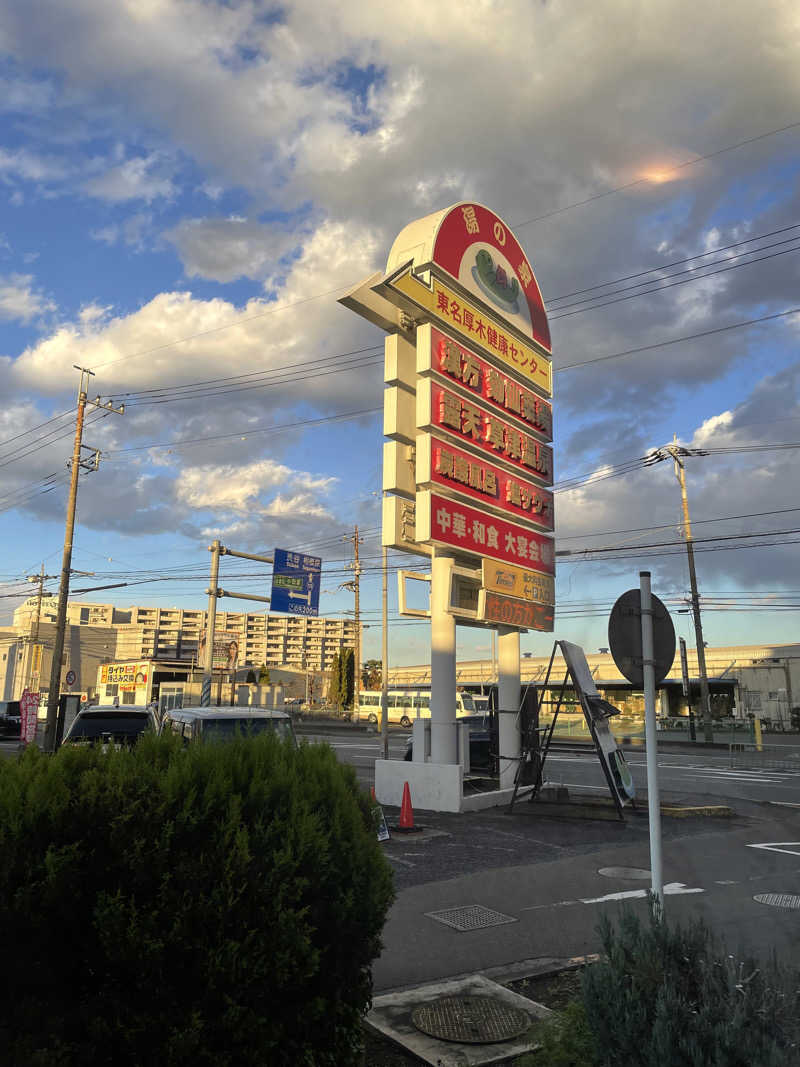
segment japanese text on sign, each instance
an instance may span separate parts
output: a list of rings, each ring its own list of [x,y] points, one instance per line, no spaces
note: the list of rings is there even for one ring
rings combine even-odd
[[[484,559],[482,565],[482,585],[489,591],[498,592],[503,595],[546,604],[555,604],[555,587],[553,578],[536,573],[525,567]]]
[[[552,410],[549,403],[537,395],[522,387],[482,359],[433,327],[431,333],[432,357],[430,361],[433,369],[475,393],[494,407],[519,419],[548,440],[552,440]],[[418,334],[418,345],[421,340]]]
[[[420,382],[420,393],[426,388],[430,388],[430,415],[433,426],[446,430],[457,435],[465,441],[498,458],[506,460],[547,484],[552,484],[552,450],[493,414],[484,410],[433,382]]]
[[[554,627],[554,606],[547,605],[506,597],[486,590],[484,596],[482,617],[485,621],[523,628],[550,632]]]
[[[391,301],[393,294],[400,294],[473,344],[481,348],[537,386],[548,396],[552,393],[552,368],[549,360],[502,327],[499,320],[471,304],[461,295],[434,276],[432,293],[425,283],[407,271],[386,281],[384,292]]]
[[[431,472],[418,471],[422,481],[429,480],[527,519],[548,530],[553,528],[552,494],[546,490],[518,478],[432,436],[431,441],[432,457]]]
[[[430,539],[479,556],[489,556],[509,562],[522,562],[532,569],[548,574],[554,574],[554,549],[552,540],[517,524],[489,515],[431,492],[430,497]]]

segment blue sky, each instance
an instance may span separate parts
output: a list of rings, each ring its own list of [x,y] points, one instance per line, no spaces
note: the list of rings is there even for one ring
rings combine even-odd
[[[66,413],[74,404],[78,364],[94,369],[93,391],[128,402],[125,416],[89,420],[85,441],[104,450],[101,470],[81,480],[74,566],[97,574],[84,584],[142,583],[84,595],[103,602],[202,605],[211,538],[248,551],[303,547],[324,556],[322,609],[331,614],[353,609],[344,564],[354,523],[364,530],[366,655],[378,655],[381,359],[382,334],[336,304],[336,296],[385,263],[394,235],[410,220],[468,198],[487,204],[511,225],[533,264],[550,313],[555,367],[556,536],[559,550],[669,543],[631,558],[560,559],[555,636],[602,648],[610,605],[648,567],[655,591],[677,609],[688,590],[677,483],[667,463],[645,468],[632,462],[673,439],[712,453],[686,461],[696,537],[763,534],[740,542],[698,542],[698,571],[709,644],[795,641],[798,613],[775,606],[799,601],[798,553],[798,450],[772,446],[800,442],[800,316],[781,314],[800,303],[800,81],[795,4],[778,0],[761,5],[757,22],[743,1],[708,9],[669,0],[588,8],[524,2],[353,6],[176,0],[37,0],[25,6],[0,0],[0,394],[0,536],[4,549],[0,624],[9,620],[26,574],[60,566],[70,421]],[[400,664],[427,660],[426,627],[395,621],[391,657]],[[264,575],[229,561],[232,586],[264,592]],[[467,628],[458,632],[461,655],[488,654],[488,635]],[[552,637],[528,634],[522,648],[544,654]],[[680,342],[601,362],[588,361],[680,338]],[[196,386],[239,375],[239,388]],[[674,614],[677,630],[694,643],[685,615]],[[761,324],[718,332],[722,327],[777,314]]]

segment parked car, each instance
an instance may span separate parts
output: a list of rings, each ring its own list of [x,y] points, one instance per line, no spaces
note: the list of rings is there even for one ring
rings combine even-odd
[[[491,716],[478,714],[458,717],[458,723],[467,723],[469,731],[470,771],[491,774],[497,774],[497,733]],[[413,760],[413,736],[409,736],[406,742],[406,749],[404,760]]]
[[[20,738],[21,728],[21,713],[19,701],[0,701],[0,736],[16,738]]]
[[[226,741],[242,735],[253,736],[269,731],[275,732],[281,738],[291,738],[293,745],[297,745],[290,715],[282,711],[253,707],[234,707],[228,708],[191,707],[171,709],[165,712],[161,726],[161,732],[169,732],[181,736],[186,744],[192,741]]]
[[[105,748],[112,744],[116,748],[133,746],[146,729],[157,733],[158,726],[157,719],[151,707],[130,705],[119,707],[96,706],[85,710],[79,711],[64,737],[62,745],[92,745],[101,744]]]

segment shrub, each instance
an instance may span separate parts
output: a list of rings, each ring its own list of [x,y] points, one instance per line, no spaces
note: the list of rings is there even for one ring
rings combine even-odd
[[[617,1065],[622,1062],[649,1067],[767,1067],[798,1063],[800,972],[789,973],[773,959],[766,967],[748,958],[738,959],[719,948],[702,921],[683,927],[654,919],[642,923],[631,910],[623,910],[616,930],[605,916],[599,928],[606,960],[586,969],[583,984],[584,1007],[598,1047],[598,1065]]]
[[[594,1038],[586,1016],[585,1008],[580,1000],[574,1000],[540,1024],[536,1037],[541,1047],[531,1055],[529,1061],[522,1060],[526,1067],[592,1067],[596,1062],[596,1047]]]
[[[359,1019],[371,1000],[370,963],[380,949],[379,936],[392,895],[390,871],[376,841],[369,808],[351,769],[340,765],[327,745],[291,748],[270,736],[182,748],[170,737],[145,737],[131,752],[65,748],[52,758],[30,749],[17,761],[6,761],[0,768],[0,940],[3,954],[0,1042],[3,1063],[31,1065],[113,1064],[206,1065],[336,1065],[357,1062]]]

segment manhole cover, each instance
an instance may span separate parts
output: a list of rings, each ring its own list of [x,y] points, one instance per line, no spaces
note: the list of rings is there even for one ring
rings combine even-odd
[[[651,871],[646,869],[631,867],[605,867],[598,870],[598,873],[602,876],[610,878],[617,878],[641,880],[651,880]]]
[[[430,1004],[418,1007],[412,1013],[412,1021],[419,1030],[435,1038],[447,1041],[474,1044],[485,1044],[510,1040],[522,1034],[530,1025],[530,1019],[524,1011],[492,998],[483,996],[458,996],[439,999]]]
[[[791,894],[770,893],[756,894],[753,898],[756,902],[776,907],[794,910],[800,910],[800,896]]]
[[[516,922],[516,918],[503,914],[480,905],[470,905],[428,913],[425,913],[427,916],[452,928],[462,932]]]

